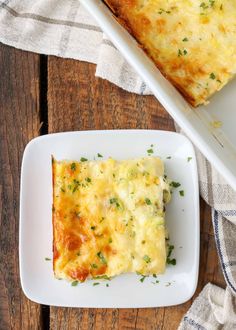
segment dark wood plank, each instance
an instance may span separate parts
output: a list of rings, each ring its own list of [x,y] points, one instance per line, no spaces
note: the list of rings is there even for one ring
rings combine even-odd
[[[71,60],[64,60],[51,57],[49,61],[48,74],[48,103],[49,133],[70,130],[79,130],[125,128],[140,128],[174,130],[174,125],[172,119],[154,97],[140,96],[128,93],[105,81],[94,77],[95,69],[94,65]],[[50,323],[51,329],[105,329],[176,329],[182,317],[191,305],[191,300],[185,304],[178,306],[167,308],[137,309],[86,309],[50,308]],[[218,284],[225,286],[218,262],[212,228],[210,210],[205,203],[201,202],[202,237],[201,244],[201,261],[199,282],[195,297],[208,281],[214,281]]]
[[[21,161],[24,148],[29,140],[38,135],[40,123],[39,116],[39,56],[23,52],[6,46],[0,45],[0,151],[0,261],[0,328],[4,330],[13,329],[40,329],[41,320],[40,306],[29,301],[24,295],[20,287],[19,277],[18,256],[18,234],[19,212],[19,184]]]

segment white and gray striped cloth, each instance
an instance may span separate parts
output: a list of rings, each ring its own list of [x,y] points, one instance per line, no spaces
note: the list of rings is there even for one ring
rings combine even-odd
[[[83,8],[78,0],[6,0],[0,2],[0,42],[22,49],[38,53],[76,59],[96,63],[96,75],[112,82],[130,92],[147,95],[151,93],[149,89],[126,62],[110,41],[106,37],[93,19]],[[182,320],[179,329],[236,329],[236,205],[236,192],[232,190],[202,155],[197,150],[197,157],[199,173],[200,189],[201,195],[212,208],[212,216],[218,253],[227,286],[226,291],[210,284],[207,285]]]

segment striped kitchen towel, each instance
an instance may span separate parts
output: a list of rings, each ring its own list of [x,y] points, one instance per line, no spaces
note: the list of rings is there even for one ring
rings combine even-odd
[[[128,91],[144,95],[151,94],[150,90],[135,72],[127,63],[109,40],[104,35],[96,23],[83,8],[78,0],[0,0],[0,42],[22,49],[43,54],[53,55],[86,61],[97,64],[96,75],[102,78],[107,79]],[[235,313],[236,277],[236,194],[202,155],[199,151],[196,151],[198,164],[200,188],[201,195],[212,208],[212,216],[218,253],[227,286],[226,291],[208,284],[193,304],[181,323],[179,329],[236,329]]]

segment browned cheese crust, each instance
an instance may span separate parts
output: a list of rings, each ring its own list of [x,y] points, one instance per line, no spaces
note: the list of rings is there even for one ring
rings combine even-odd
[[[208,99],[232,79],[236,70],[236,4],[235,0],[208,0],[204,2],[193,0],[171,0],[167,2],[163,0],[104,0],[124,27],[129,30],[165,77],[178,89],[189,103],[195,107],[202,104],[206,104]]]

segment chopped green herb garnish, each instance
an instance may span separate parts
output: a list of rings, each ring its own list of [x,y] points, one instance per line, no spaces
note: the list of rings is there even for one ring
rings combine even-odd
[[[187,160],[188,162],[192,160],[192,157],[188,157]]]
[[[109,285],[110,284],[106,283],[106,287],[109,287]]]
[[[63,189],[62,187],[61,190],[64,194],[65,190],[64,187]]]
[[[80,160],[81,162],[85,162],[89,160],[83,157],[81,157]]]
[[[167,156],[169,157],[166,157],[166,159],[171,159],[171,156]]]
[[[186,49],[184,49],[183,52],[184,55],[188,55],[186,54],[188,53]]]
[[[181,40],[184,42],[187,42],[188,40],[188,38],[186,36],[185,38]]]
[[[107,275],[102,275],[94,277],[94,279],[102,279],[109,280],[110,282],[111,278],[112,277],[108,277]]]
[[[140,281],[142,284],[147,276],[143,275],[140,280]]]
[[[71,170],[74,171],[76,170],[76,163],[73,162],[71,165]]]
[[[92,284],[94,285],[92,286],[100,285],[100,283],[96,282]]]
[[[171,259],[171,255],[173,250],[174,250],[174,245],[168,245],[167,248],[168,248],[168,252],[166,262],[167,264],[176,265],[176,260],[175,258]]]
[[[184,190],[180,190],[182,191],[179,191],[180,196],[184,197],[183,196],[185,195]]]
[[[100,260],[103,264],[107,264],[107,262],[104,256],[101,251],[97,253],[97,255]]]
[[[213,7],[215,3],[215,0],[209,0],[210,6]]]
[[[151,205],[152,204],[150,199],[149,198],[145,198],[145,201],[147,205]]]
[[[98,157],[102,158],[103,156],[99,153],[97,153],[97,157]]]
[[[174,245],[168,245],[168,251],[167,258],[169,258],[170,257],[172,252],[174,249]]]
[[[209,75],[210,79],[214,80],[216,77],[214,73],[213,72]]]
[[[109,243],[112,243],[112,238],[109,238]]]
[[[45,257],[45,261],[51,261],[51,258]]]
[[[147,153],[150,154],[154,153],[153,149],[149,149],[148,148]]]
[[[73,181],[74,185],[72,193],[73,192],[74,193],[78,188],[80,186],[80,182],[78,180],[74,179]]]
[[[171,285],[171,282],[168,282],[165,286],[167,287]]]
[[[154,145],[152,144],[149,146],[154,147]]]
[[[91,230],[95,230],[96,228],[96,226],[91,226]]]
[[[120,203],[119,203],[117,198],[112,198],[109,200],[111,205],[114,204],[115,204],[117,208],[121,208],[121,207]]]
[[[95,269],[98,268],[97,264],[93,264],[95,263],[91,264],[91,267]]]
[[[172,181],[170,184],[171,187],[176,188],[182,185],[178,182]]]
[[[174,257],[173,259],[167,258],[167,262],[166,260],[167,264],[176,265],[176,260]]]
[[[151,262],[151,258],[147,255],[144,255],[143,259],[146,263],[150,263]]]
[[[157,275],[155,274],[151,275],[155,278],[157,278]]]
[[[91,182],[91,178],[87,177],[85,180],[89,183]]]
[[[157,280],[154,282],[150,282],[153,284],[157,284],[161,281]]]
[[[71,285],[72,286],[77,286],[79,282],[76,280],[72,282]]]
[[[181,50],[179,48],[178,50],[178,57],[182,56],[183,55]]]

